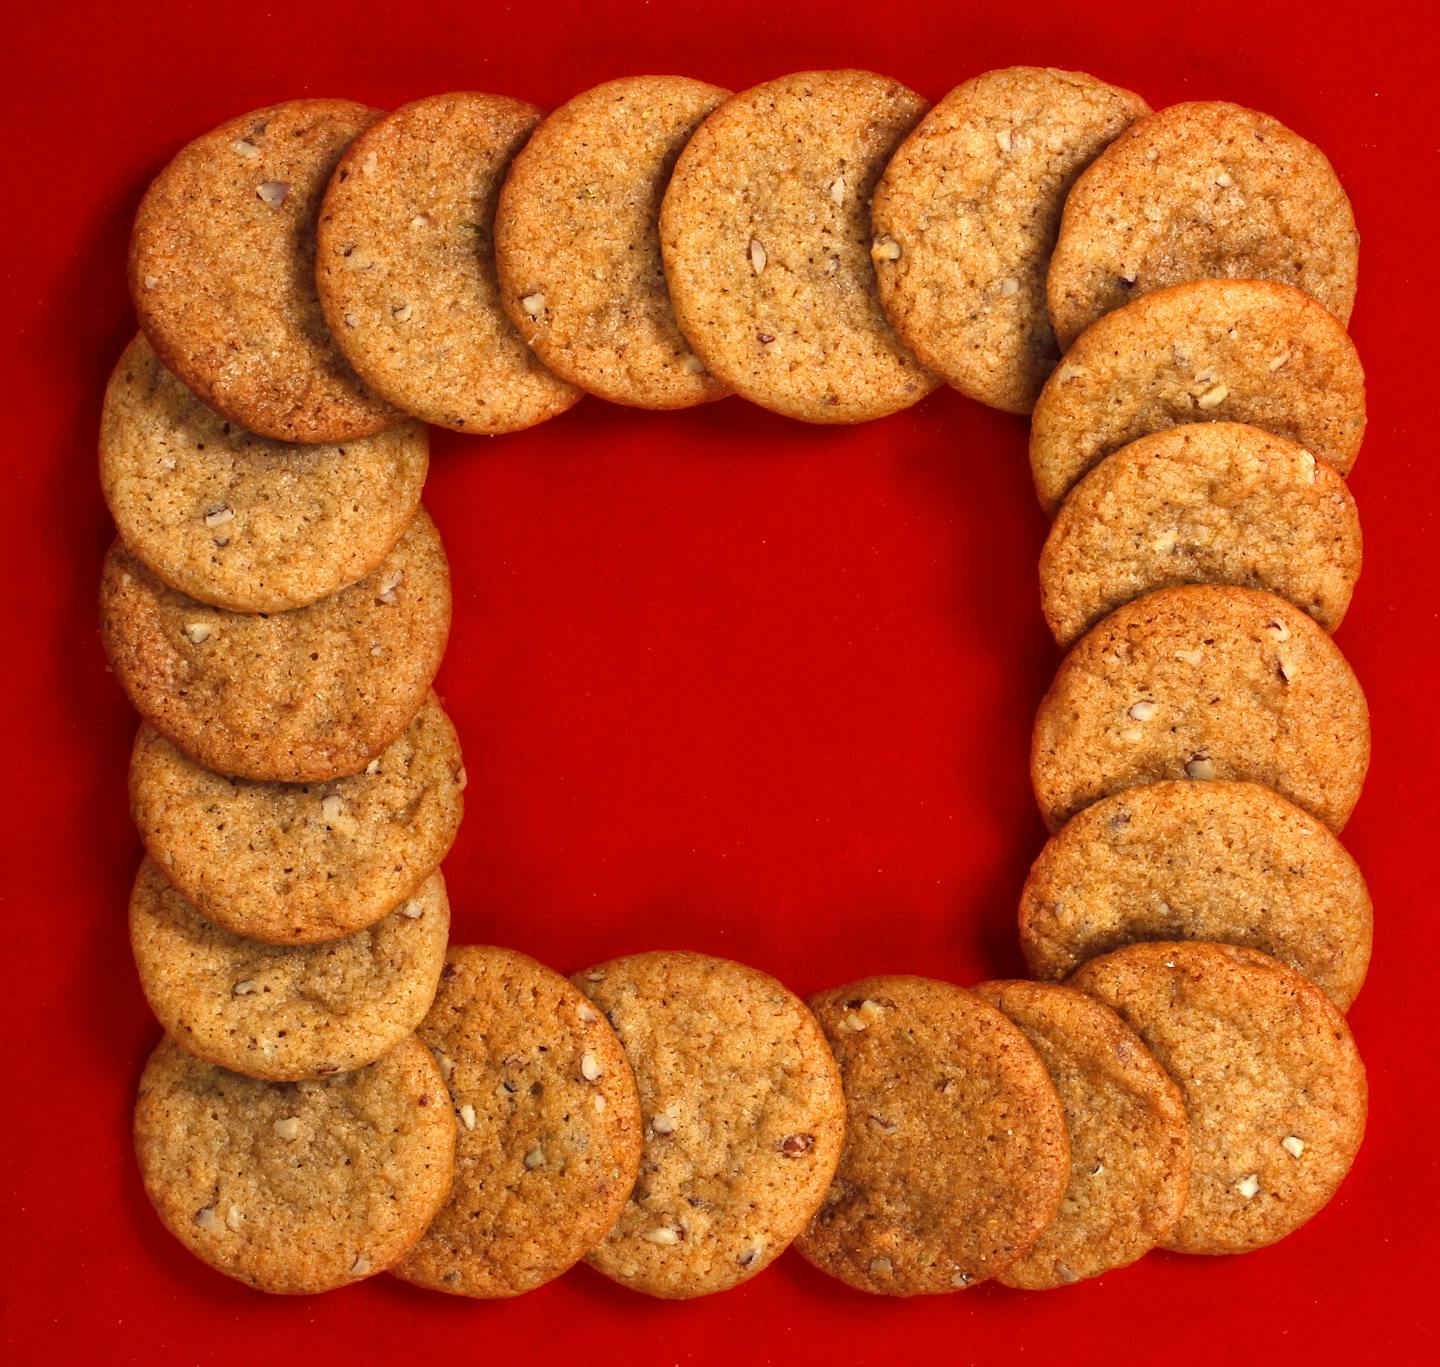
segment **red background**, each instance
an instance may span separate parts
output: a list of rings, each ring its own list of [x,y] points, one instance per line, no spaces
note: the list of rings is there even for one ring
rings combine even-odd
[[[0,1349],[9,1361],[320,1363],[394,1359],[853,1362],[1062,1356],[1071,1363],[1182,1353],[1192,1361],[1416,1360],[1436,1351],[1435,1240],[1440,1114],[1434,1095],[1436,682],[1435,271],[1437,31],[1418,6],[1133,5],[1108,15],[1046,0],[973,9],[949,0],[657,4],[297,3],[267,5],[39,5],[10,16],[4,207],[5,589],[0,593],[6,726],[3,1022]],[[1048,1295],[987,1288],[935,1301],[893,1304],[832,1285],[791,1254],[747,1287],[705,1302],[665,1305],[623,1292],[584,1268],[515,1303],[464,1303],[379,1279],[320,1299],[270,1300],[208,1272],[164,1233],[148,1208],[128,1150],[129,1103],[155,1034],[128,957],[124,900],[140,851],[126,816],[125,767],[135,721],[106,669],[94,623],[95,577],[110,531],[94,472],[94,434],[105,375],[134,327],[122,271],[129,220],[146,182],[181,143],[234,113],[298,95],[345,95],[383,106],[451,88],[491,89],[549,105],[618,74],[674,70],[738,88],[791,69],[862,64],[903,79],[932,99],[982,69],[1021,62],[1078,67],[1139,90],[1153,103],[1226,97],[1270,111],[1325,148],[1351,192],[1365,244],[1353,330],[1370,377],[1371,429],[1353,481],[1367,535],[1366,571],[1340,639],[1368,690],[1375,719],[1375,764],[1346,840],[1369,874],[1377,908],[1376,963],[1351,1018],[1373,1082],[1371,1131],[1353,1174],[1324,1215],[1282,1246],[1236,1260],[1150,1256],[1138,1267]],[[903,416],[848,431],[807,428],[735,402],[668,417],[586,403],[538,430],[489,442],[438,434],[427,500],[453,558],[457,621],[439,684],[460,728],[472,780],[464,829],[447,867],[459,939],[508,943],[566,971],[619,952],[681,944],[759,964],[804,994],[873,971],[914,970],[964,981],[1020,970],[1012,919],[1021,877],[1043,839],[1025,774],[1029,719],[1057,659],[1039,615],[1034,566],[1045,528],[1024,464],[1025,425],[943,391]]]

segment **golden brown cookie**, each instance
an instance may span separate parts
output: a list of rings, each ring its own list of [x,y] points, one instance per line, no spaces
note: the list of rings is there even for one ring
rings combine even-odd
[[[1048,298],[1055,331],[1064,350],[1094,319],[1155,289],[1203,278],[1265,279],[1299,287],[1347,323],[1355,296],[1359,239],[1348,199],[1324,153],[1270,116],[1226,102],[1187,102],[1167,107],[1134,124],[1093,162],[1070,190],[1049,271]]]
[[[234,118],[183,147],[149,187],[137,212],[130,244],[129,283],[140,325],[161,361],[208,405],[250,432],[281,441],[339,442],[372,435],[400,421],[400,413],[360,385],[328,332],[315,289],[315,219],[330,172],[352,139],[382,114],[350,101],[319,99],[280,104]]]
[[[497,948],[458,945],[449,951],[439,995],[418,1034],[437,1059],[458,1119],[455,1181],[448,1201],[394,1274],[430,1289],[477,1297],[507,1297],[527,1292],[559,1275],[593,1248],[617,1218],[635,1182],[641,1148],[641,1119],[635,1080],[619,1042],[598,1011],[566,979],[521,953]]]
[[[1193,1159],[1189,1196],[1182,1217],[1163,1245],[1183,1253],[1241,1253],[1279,1240],[1305,1223],[1327,1203],[1350,1168],[1363,1137],[1367,1108],[1367,1077],[1343,1015],[1311,981],[1260,952],[1228,945],[1191,942],[1133,945],[1085,963],[1069,981],[1112,1007],[1143,1039],[1183,1092],[1190,1123]]]
[[[374,436],[337,443],[300,445],[257,437],[211,410],[165,369],[142,334],[130,343],[111,376],[100,424],[100,473],[103,492],[123,541],[161,580],[198,601],[241,612],[273,612],[303,606],[340,590],[373,570],[388,554],[417,511],[428,467],[428,436],[422,424],[402,423]]]
[[[322,784],[269,783],[231,778],[203,768],[147,725],[140,728],[131,757],[129,784],[132,817],[150,855],[206,919],[240,936],[282,944],[307,944],[346,936],[375,923],[410,896],[447,855],[462,817],[465,777],[458,737],[433,693],[404,732],[358,773]]]
[[[720,1292],[759,1273],[801,1232],[825,1193],[841,1151],[845,1108],[834,1061],[816,1022],[803,1003],[770,976],[735,962],[679,951],[658,951],[615,959],[574,976],[574,981],[610,1019],[635,1072],[645,1126],[639,1180],[613,1228],[589,1255],[591,1265],[625,1286],[662,1298],[685,1298]]]
[[[190,1052],[214,1064],[254,1077],[285,1081],[328,1076],[371,1064],[413,1032],[430,1008],[444,964],[450,916],[444,883],[438,871],[378,924],[340,939],[313,945],[273,945],[237,936],[205,919],[148,858],[141,865],[130,899],[130,942],[146,999],[168,1034]]]
[[[580,94],[545,118],[512,163],[500,195],[495,246],[501,302],[518,331],[554,374],[606,400],[647,408],[673,409],[721,398],[728,392],[695,357],[676,322],[665,281],[659,238],[660,203],[677,157],[698,124],[731,93],[699,81],[673,76],[636,76],[614,80]]]
[[[317,274],[320,302],[339,347],[368,385],[398,407],[433,424],[466,432],[496,434],[532,426],[569,408],[581,393],[546,370],[501,310],[494,264],[494,217],[500,186],[510,161],[543,115],[533,106],[501,96],[464,92],[419,99],[382,118],[351,146],[332,176],[319,216]]]
[[[916,403],[938,383],[899,342],[881,308],[871,248],[870,196],[889,158],[926,109],[923,99],[897,82],[865,71],[839,70],[793,74],[733,95],[703,122],[679,157],[661,209],[660,238],[670,295],[681,330],[707,371],[741,395],[774,411],[811,422],[846,423],[876,418]],[[875,247],[882,259],[891,248],[882,242]]]
[[[1217,421],[1247,423],[1296,442],[1343,474],[1351,469],[1365,430],[1365,382],[1358,355],[1340,323],[1320,305],[1296,289],[1271,282],[1205,280],[1157,291],[1102,318],[1075,342],[1047,382],[1035,406],[1031,427],[1030,458],[1038,496],[1052,514],[1071,487],[1104,457],[1139,438],[1182,423]]]
[[[417,1241],[446,1198],[453,1170],[455,1124],[438,1068],[429,1053],[412,1035],[371,1066],[318,1081],[279,1083],[249,1078],[202,1061],[165,1037],[150,1058],[140,1082],[133,1125],[136,1155],[147,1194],[164,1224],[191,1252],[217,1270],[269,1293],[311,1294],[348,1284],[390,1267]]]
[[[1272,595],[1235,587],[1190,586],[1156,591],[1118,609],[1079,642],[1063,662],[1036,715],[1031,758],[1032,782],[1042,813],[1052,831],[1090,803],[1134,785],[1170,779],[1233,779],[1263,783],[1339,831],[1357,801],[1369,761],[1370,733],[1366,699],[1346,659],[1312,618]]]
[[[812,1264],[856,1289],[895,1296],[951,1292],[994,1277],[1025,1253],[1053,1218],[1067,1186],[1070,1158],[1064,1111],[1044,1064],[1023,1033],[989,1002],[950,983],[908,976],[881,976],[822,993],[810,1000],[839,1064],[846,1104],[846,1142],[834,1183],[796,1247]]]
[[[1081,811],[1050,839],[1031,869],[1022,892],[1019,915],[1020,942],[1031,974],[1037,978],[1061,980],[1090,958],[1137,941],[1209,940],[1261,950],[1312,979],[1345,1011],[1363,984],[1371,952],[1372,905],[1363,874],[1327,826],[1270,790],[1255,783],[1173,781],[1130,787]]]
[[[1132,1263],[1170,1234],[1185,1207],[1191,1163],[1189,1129],[1182,1094],[1142,1041],[1111,1009],[1076,989],[1053,984],[1005,981],[981,984],[973,990],[1012,1020],[1025,1034],[1046,1065],[1064,1107],[1071,1157],[1070,1181],[1058,1211],[1029,1252],[998,1275],[1005,1285],[1026,1289],[1045,1289],[1073,1283]]]
[[[901,339],[924,365],[969,397],[1010,412],[1028,413],[1059,355],[1046,308],[1046,274],[1066,194],[1077,175],[1109,142],[1150,108],[1139,96],[1082,73],[1035,67],[1015,67],[985,73],[953,89],[926,115],[890,161],[873,197],[872,213],[876,238],[897,245],[898,255],[876,259],[882,304]]]
[[[1139,439],[1103,460],[1072,489],[1057,515],[1039,560],[1042,608],[1057,642],[1067,647],[1111,610],[1150,590],[1188,583],[1232,584],[1268,591],[1288,600],[1333,633],[1342,620],[1361,569],[1363,540],[1355,502],[1341,476],[1295,443],[1242,423],[1188,423]]]
[[[350,587],[306,607],[274,615],[238,614],[200,604],[163,584],[117,541],[106,558],[101,584],[101,632],[114,672],[136,709],[155,729],[207,768],[245,778],[297,782],[323,781],[357,772],[406,729],[424,702],[442,657],[451,621],[448,566],[437,531],[422,509],[388,557],[369,575]]]

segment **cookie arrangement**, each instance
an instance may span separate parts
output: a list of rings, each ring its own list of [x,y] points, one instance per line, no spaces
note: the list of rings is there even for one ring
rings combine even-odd
[[[146,997],[166,1032],[139,1084],[134,1141],[147,1192],[169,1230],[210,1266],[268,1292],[316,1293],[387,1271],[420,1287],[482,1299],[523,1294],[584,1261],[621,1285],[664,1299],[715,1294],[759,1274],[789,1247],[847,1286],[889,1296],[953,1292],[988,1280],[1038,1290],[1101,1275],[1158,1248],[1232,1254],[1276,1242],[1321,1210],[1348,1172],[1364,1133],[1367,1082],[1344,1016],[1369,964],[1372,910],[1362,875],[1338,840],[1368,766],[1369,720],[1361,687],[1333,641],[1361,567],[1359,515],[1344,481],[1364,435],[1364,377],[1347,333],[1359,245],[1347,199],[1323,154],[1270,117],[1220,102],[1162,108],[1081,73],[1018,67],[969,80],[932,107],[901,84],[862,70],[797,73],[736,94],[683,77],[627,77],[585,92],[551,115],[509,97],[455,92],[384,113],[341,100],[299,100],[236,118],[182,148],[145,194],[131,238],[130,284],[141,328],[111,376],[100,432],[101,481],[119,533],[101,572],[101,632],[117,678],[143,719],[131,759],[130,807],[146,851],[130,900],[131,945]],[[452,944],[442,863],[461,821],[465,772],[456,733],[432,687],[450,629],[445,549],[422,505],[430,425],[495,436],[549,419],[589,394],[641,408],[681,408],[736,395],[806,422],[855,423],[904,409],[942,383],[1030,420],[1036,494],[1056,517],[1039,566],[1044,615],[1066,656],[1036,716],[1031,779],[1051,831],[1020,898],[1020,941],[1034,980],[959,985],[908,975],[869,978],[802,1000],[757,968],[681,950],[640,953],[563,975],[507,948]]]

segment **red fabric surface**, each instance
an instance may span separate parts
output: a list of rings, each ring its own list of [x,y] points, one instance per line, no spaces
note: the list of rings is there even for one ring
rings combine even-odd
[[[1211,4],[1102,10],[1048,0],[979,9],[948,0],[694,3],[291,4],[43,5],[10,12],[4,214],[5,546],[5,831],[0,1351],[8,1362],[561,1361],[689,1362],[1106,1361],[1183,1353],[1193,1362],[1417,1361],[1437,1348],[1432,1224],[1440,1213],[1434,1052],[1436,688],[1440,657],[1432,555],[1440,538],[1432,454],[1437,176],[1433,6]],[[126,814],[125,768],[135,720],[106,668],[95,629],[94,586],[110,530],[93,469],[103,379],[134,327],[122,271],[129,221],[146,182],[181,143],[232,114],[289,97],[341,94],[384,106],[445,89],[482,88],[550,104],[617,74],[671,70],[738,87],[793,69],[858,64],[901,78],[932,99],[982,69],[1021,62],[1078,67],[1139,90],[1153,103],[1226,97],[1270,111],[1326,149],[1351,193],[1364,241],[1354,333],[1370,377],[1371,427],[1352,482],[1366,529],[1366,569],[1340,640],[1370,694],[1376,749],[1366,793],[1345,837],[1370,878],[1377,908],[1376,961],[1351,1019],[1371,1074],[1373,1119],[1358,1165],[1329,1209],[1282,1246],[1234,1260],[1156,1256],[1097,1282],[1037,1295],[991,1288],[926,1302],[885,1302],[832,1285],[792,1254],[745,1288],[702,1303],[662,1304],[620,1291],[583,1267],[519,1302],[471,1305],[384,1279],[298,1303],[252,1294],[192,1261],[150,1213],[128,1146],[129,1111],[138,1071],[157,1034],[129,963],[124,902],[140,851]],[[447,867],[458,938],[515,945],[566,972],[626,950],[683,945],[756,963],[804,994],[871,971],[913,971],[967,981],[1020,970],[1013,915],[1022,876],[1044,837],[1027,785],[1027,739],[1033,709],[1057,660],[1039,614],[1034,566],[1045,528],[1024,463],[1025,425],[945,392],[892,419],[848,431],[806,428],[733,401],[668,417],[586,403],[538,430],[489,442],[438,433],[427,500],[453,558],[456,627],[439,685],[460,729],[471,777],[465,825]]]

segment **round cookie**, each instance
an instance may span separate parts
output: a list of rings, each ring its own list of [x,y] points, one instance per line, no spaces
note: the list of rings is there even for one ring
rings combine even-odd
[[[458,1117],[455,1178],[449,1199],[415,1248],[393,1270],[397,1276],[424,1287],[474,1297],[504,1297],[522,1294],[558,1276],[589,1251],[615,1222],[633,1186],[639,1164],[642,1124],[635,1080],[618,1039],[600,1014],[569,981],[525,955],[499,948],[457,945],[449,952],[439,993],[418,1034],[437,1059]]]
[[[1326,1204],[1350,1168],[1363,1136],[1367,1107],[1366,1073],[1342,1014],[1311,981],[1260,952],[1230,945],[1192,942],[1133,945],[1085,963],[1069,981],[1112,1007],[1141,1036],[1184,1094],[1192,1141],[1192,1182],[1183,1215],[1162,1246],[1181,1252],[1215,1254],[1243,1252],[1275,1242],[1304,1224]]]
[[[926,367],[968,396],[1006,411],[1027,414],[1059,355],[1046,308],[1046,273],[1066,194],[1077,175],[1109,142],[1150,108],[1139,96],[1082,73],[1035,67],[1015,67],[985,73],[953,89],[928,113],[890,161],[875,192],[871,210],[877,239],[896,243],[899,255],[876,260],[882,305],[900,338]]]
[[[951,1292],[996,1276],[1032,1246],[1056,1213],[1069,1178],[1070,1158],[1064,1111],[1044,1064],[1022,1032],[994,1007],[971,992],[945,982],[906,976],[880,976],[819,994],[810,1001],[841,1067],[847,1114],[845,1146],[834,1182],[796,1248],[816,1267],[858,1290],[897,1296]]]
[[[1048,275],[1048,300],[1055,331],[1064,350],[1097,318],[1153,290],[1201,278],[1264,279],[1295,286],[1322,302],[1342,323],[1348,321],[1355,296],[1359,239],[1348,199],[1324,153],[1268,115],[1225,102],[1189,102],[1170,106],[1141,119],[1106,149],[1076,181],[1067,199]]]
[[[1118,609],[1081,640],[1065,658],[1037,713],[1032,744],[1031,776],[1039,807],[1052,831],[1092,802],[1134,785],[1170,779],[1237,779],[1265,784],[1339,831],[1355,806],[1369,761],[1370,733],[1366,699],[1347,661],[1314,620],[1275,596],[1236,587],[1188,586],[1156,591]]]
[[[371,1064],[414,1031],[430,1007],[444,965],[450,916],[443,878],[436,872],[408,900],[370,928],[318,945],[278,946],[236,936],[204,919],[148,858],[137,875],[130,902],[130,943],[146,999],[167,1033],[190,1052],[214,1064],[255,1077],[285,1082],[326,1076]]]
[[[546,117],[512,163],[500,195],[495,246],[501,303],[519,332],[554,374],[606,400],[645,408],[674,409],[718,399],[728,392],[692,353],[676,322],[665,281],[659,238],[660,203],[677,156],[701,121],[731,93],[703,82],[675,76],[635,76],[612,81],[582,93]]]
[[[248,1078],[197,1059],[167,1037],[157,1046],[142,1075],[133,1121],[136,1155],[147,1194],[164,1224],[192,1253],[217,1270],[269,1293],[312,1294],[348,1284],[390,1267],[417,1241],[447,1196],[453,1169],[455,1124],[438,1068],[429,1053],[412,1035],[371,1066],[318,1081],[278,1083]]]
[[[1342,477],[1293,442],[1244,424],[1217,422],[1184,424],[1138,439],[1100,462],[1070,492],[1057,515],[1040,557],[1041,606],[1057,642],[1067,647],[1111,610],[1150,590],[1187,583],[1230,584],[1264,590],[1289,600],[1333,633],[1343,618],[1362,564],[1362,536],[1356,505]]]
[[[368,385],[398,407],[435,425],[466,432],[495,434],[527,428],[566,410],[581,393],[546,370],[501,310],[494,264],[494,210],[507,165],[543,115],[521,101],[480,93],[453,93],[417,100],[384,117],[353,143],[330,180],[319,216],[317,278],[320,302],[340,348]]]
[[[1157,291],[1101,319],[1080,337],[1049,378],[1036,403],[1031,425],[1030,461],[1041,504],[1053,513],[1070,488],[1104,457],[1139,438],[1178,424],[1209,420],[1247,423],[1295,441],[1344,475],[1351,469],[1365,430],[1365,381],[1357,352],[1342,326],[1321,306],[1298,290],[1271,282],[1205,280]]]
[[[1052,984],[1005,980],[978,985],[973,991],[1006,1014],[1024,1033],[1046,1065],[1064,1107],[1071,1157],[1070,1180],[1059,1209],[1029,1252],[998,1274],[1002,1284],[1023,1289],[1047,1289],[1079,1281],[1132,1263],[1170,1234],[1186,1204],[1191,1160],[1189,1130],[1183,1097],[1140,1039],[1111,1009],[1076,989]]]
[[[201,767],[147,725],[140,728],[131,756],[129,780],[131,815],[149,854],[206,919],[238,935],[279,944],[309,944],[349,935],[377,922],[410,896],[447,855],[462,819],[465,778],[458,737],[433,693],[406,730],[358,773],[320,785],[269,783],[230,778]]]
[[[730,961],[679,951],[661,951],[618,958],[575,975],[573,981],[600,1007],[616,1031],[634,1070],[645,1124],[639,1178],[618,1220],[588,1256],[592,1266],[623,1285],[662,1298],[686,1298],[719,1292],[757,1275],[802,1231],[827,1189],[842,1147],[845,1103],[834,1061],[813,1016],[799,999],[764,972]]]
[[[438,533],[422,509],[385,561],[365,579],[315,604],[272,616],[234,613],[200,604],[163,584],[117,541],[106,557],[101,586],[101,633],[113,669],[134,706],[153,727],[207,768],[245,778],[309,783],[355,773],[404,731],[424,702],[443,654],[451,621],[448,567]]]
[[[400,421],[402,414],[361,386],[328,332],[315,289],[315,216],[332,169],[351,140],[382,114],[350,101],[317,99],[280,104],[234,118],[182,148],[149,187],[138,209],[130,242],[129,285],[141,328],[165,366],[212,408],[249,431],[283,442],[339,442],[372,435]]]
[[[103,492],[125,545],[163,581],[196,600],[240,612],[277,612],[305,605],[342,589],[372,571],[389,552],[417,511],[428,467],[428,435],[423,425],[405,422],[376,435],[339,444],[298,445],[258,437],[234,425],[199,400],[163,366],[142,333],[126,348],[110,379],[101,420],[100,471]]]
[[[1029,872],[1018,911],[1021,946],[1033,977],[1061,980],[1090,958],[1140,940],[1204,940],[1231,943],[1263,951],[1315,981],[1344,1011],[1364,982],[1371,951],[1372,905],[1360,868],[1325,825],[1263,786],[1253,783],[1170,781],[1128,788],[1079,812],[1049,841]]]
[[[678,159],[661,209],[660,234],[666,277],[678,324],[707,371],[746,399],[788,416],[819,423],[853,423],[886,415],[917,402],[937,384],[902,345],[882,311],[873,260],[869,199],[887,161],[926,109],[923,99],[897,82],[865,71],[839,70],[789,75],[732,96],[702,123]],[[892,248],[882,243],[874,247],[882,257]]]

